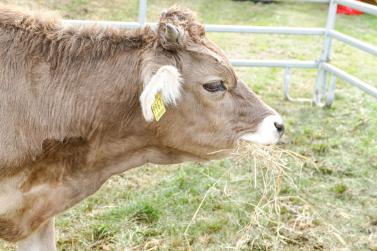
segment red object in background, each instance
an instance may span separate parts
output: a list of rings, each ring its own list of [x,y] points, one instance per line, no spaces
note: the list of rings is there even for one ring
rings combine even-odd
[[[363,12],[355,9],[352,9],[351,7],[340,5],[338,5],[337,8],[337,12],[338,14],[355,15],[359,15],[363,14]]]

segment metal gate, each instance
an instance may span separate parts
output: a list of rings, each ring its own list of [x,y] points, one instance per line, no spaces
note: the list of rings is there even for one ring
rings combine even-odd
[[[364,51],[377,57],[377,47],[350,36],[339,32],[334,29],[335,25],[337,4],[341,4],[377,16],[377,7],[372,5],[352,0],[305,0],[311,2],[329,3],[327,22],[325,28],[304,28],[282,27],[254,26],[226,25],[205,25],[206,32],[223,32],[246,33],[273,34],[324,36],[324,42],[321,55],[319,59],[311,61],[287,60],[257,60],[235,59],[230,60],[234,66],[245,67],[277,67],[285,69],[283,90],[285,98],[289,100],[294,101],[289,94],[289,89],[291,72],[291,68],[305,68],[318,69],[317,76],[314,87],[313,96],[313,100],[309,100],[317,105],[321,106],[325,105],[329,106],[333,103],[336,81],[337,77],[342,79],[348,83],[377,98],[377,88],[338,68],[331,64],[330,55],[331,57],[332,40],[334,39],[347,44],[353,47]],[[139,28],[147,24],[155,26],[155,23],[147,23],[146,17],[147,9],[147,0],[139,0],[139,13],[138,22],[89,21],[85,20],[65,20],[64,23],[70,25],[83,25],[95,23],[106,26],[112,26],[122,28]],[[327,78],[328,73],[331,77],[329,82]]]

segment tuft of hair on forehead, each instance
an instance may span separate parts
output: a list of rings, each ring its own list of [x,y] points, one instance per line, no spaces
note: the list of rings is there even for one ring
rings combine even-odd
[[[195,42],[201,41],[205,34],[205,30],[204,25],[198,22],[197,19],[196,14],[190,10],[185,8],[174,6],[161,13],[159,22],[158,33],[163,32],[167,23],[170,23],[174,25],[182,27],[189,35]]]
[[[225,53],[215,44],[205,37],[205,28],[203,24],[198,21],[195,13],[188,9],[174,6],[161,13],[158,28],[158,33],[160,37],[159,41],[163,43],[164,41],[164,35],[167,24],[171,24],[179,29],[184,30],[184,38],[179,41],[175,44],[167,46],[163,45],[164,48],[173,49],[180,48],[192,53],[198,54],[215,59],[220,65],[222,65],[231,77],[233,82],[237,83],[237,78],[233,69]]]

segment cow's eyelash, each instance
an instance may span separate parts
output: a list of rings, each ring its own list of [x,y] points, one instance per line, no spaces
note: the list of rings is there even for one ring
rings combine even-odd
[[[203,88],[209,92],[215,92],[222,91],[226,91],[227,89],[224,83],[224,81],[217,81],[213,82],[207,83],[203,85]]]

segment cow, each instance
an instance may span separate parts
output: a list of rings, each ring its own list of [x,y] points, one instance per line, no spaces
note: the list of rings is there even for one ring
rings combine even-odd
[[[63,24],[59,18],[41,13],[35,13],[2,6],[0,10],[0,238],[17,244],[18,250],[56,250],[54,231],[54,216],[71,207],[98,190],[104,182],[112,176],[147,163],[162,164],[171,164],[189,161],[202,161],[226,157],[240,140],[261,144],[276,144],[285,130],[281,116],[275,110],[268,106],[239,79],[224,52],[206,37],[204,27],[190,10],[174,7],[162,12],[156,27],[147,26],[136,29],[119,29],[97,25],[72,27]]]

